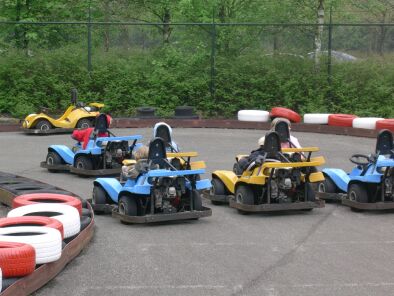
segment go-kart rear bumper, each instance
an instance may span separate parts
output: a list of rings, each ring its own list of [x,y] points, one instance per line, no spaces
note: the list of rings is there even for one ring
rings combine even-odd
[[[342,201],[346,196],[346,194],[342,193],[330,193],[320,192],[316,192],[316,195],[319,199],[327,201]]]
[[[45,168],[52,171],[60,171],[58,172],[65,171],[70,171],[70,168],[71,166],[67,164],[57,165],[48,165],[45,160],[40,163],[40,167]]]
[[[189,211],[181,212],[170,214],[157,214],[141,216],[129,216],[120,214],[117,207],[115,207],[112,212],[112,217],[119,218],[122,222],[134,224],[145,224],[150,223],[170,221],[183,220],[197,219],[210,216],[212,215],[212,209],[205,207],[200,211]]]
[[[118,168],[108,169],[89,170],[76,168],[72,166],[70,166],[70,172],[81,176],[110,176],[119,175],[121,171],[121,167]]]
[[[25,134],[40,135],[46,135],[59,134],[72,133],[74,129],[75,128],[53,128],[48,130],[44,130],[34,129],[23,128],[22,130]]]
[[[318,200],[306,202],[296,202],[290,203],[272,204],[249,205],[237,203],[234,197],[232,195],[229,201],[230,207],[246,212],[270,212],[283,211],[302,210],[306,210],[316,208],[322,208],[325,206],[325,202],[322,200]]]
[[[362,203],[350,200],[346,198],[342,198],[342,204],[358,210],[390,210],[394,209],[394,202],[384,202],[366,203]]]
[[[211,192],[207,190],[202,193],[202,195],[203,197],[214,202],[223,203],[224,203],[228,204],[231,197],[231,195],[219,195],[211,194]]]

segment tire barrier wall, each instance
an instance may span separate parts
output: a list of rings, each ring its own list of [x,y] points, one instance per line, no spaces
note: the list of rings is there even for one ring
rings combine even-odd
[[[46,284],[52,279],[72,260],[86,247],[92,238],[94,233],[94,214],[90,204],[82,201],[82,208],[80,212],[78,207],[56,203],[48,205],[56,207],[56,212],[62,213],[62,208],[68,208],[63,211],[72,211],[75,219],[71,219],[80,227],[81,231],[76,234],[72,234],[62,242],[61,233],[56,230],[54,225],[38,226],[31,226],[31,224],[43,225],[46,222],[38,223],[26,223],[25,219],[33,219],[35,216],[17,217],[11,219],[21,219],[20,225],[30,225],[14,227],[1,226],[4,221],[9,218],[0,219],[0,234],[2,238],[7,237],[7,233],[15,234],[15,230],[25,233],[37,232],[33,237],[43,236],[47,235],[51,236],[47,243],[51,245],[51,254],[47,254],[48,248],[41,249],[46,252],[38,251],[41,255],[34,258],[39,264],[45,262],[49,257],[50,261],[59,257],[57,261],[34,266],[36,267],[32,273],[28,274],[31,269],[31,257],[29,266],[26,260],[19,261],[22,266],[18,266],[19,269],[10,271],[5,267],[0,283],[2,283],[0,296],[22,296],[29,295]],[[25,194],[45,193],[64,194],[79,197],[71,192],[37,181],[11,174],[0,172],[0,202],[11,207],[15,197]],[[17,212],[18,211],[27,212],[22,208],[33,207],[39,207],[43,204],[34,204],[19,207],[11,211]],[[46,209],[39,208],[38,212],[49,212],[54,209],[44,208]],[[56,215],[50,218],[40,217],[43,219],[57,219]],[[16,236],[22,240],[24,236]],[[0,242],[0,244],[7,244],[7,242]],[[43,245],[37,244],[37,248]],[[28,275],[21,277],[24,273]]]
[[[215,128],[238,129],[250,129],[269,130],[270,126],[270,122],[260,122],[240,121],[233,119],[184,119],[180,120],[172,119],[164,119],[172,128]],[[292,131],[342,135],[372,138],[376,138],[378,131],[366,129],[349,127],[322,125],[324,124],[292,123]],[[112,127],[115,128],[151,128],[159,121],[163,120],[162,118],[152,119],[119,118],[118,118],[115,118]],[[9,132],[22,131],[19,125],[0,125],[0,132]]]

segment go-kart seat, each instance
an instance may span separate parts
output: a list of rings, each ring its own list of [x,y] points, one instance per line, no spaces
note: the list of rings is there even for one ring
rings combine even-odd
[[[151,141],[149,145],[148,162],[150,166],[154,165],[158,165],[160,169],[163,169],[168,168],[168,163],[166,160],[167,157],[165,143],[162,138],[156,137]]]
[[[289,127],[287,123],[283,121],[279,122],[275,125],[275,132],[279,135],[280,141],[281,143],[288,142],[291,146]]]
[[[388,130],[384,130],[380,131],[377,137],[377,140],[375,152],[378,155],[393,155],[394,153],[394,148],[393,137],[392,133]]]
[[[155,137],[161,138],[162,139],[164,143],[166,148],[169,148],[171,152],[178,152],[172,145],[171,133],[167,125],[163,124],[162,124],[158,126],[156,130]]]
[[[98,115],[95,120],[95,124],[94,131],[97,133],[107,133],[108,131],[108,123],[106,114],[102,113],[103,114]]]

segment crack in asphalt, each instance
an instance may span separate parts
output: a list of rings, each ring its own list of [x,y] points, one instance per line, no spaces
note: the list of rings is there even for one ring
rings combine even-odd
[[[235,292],[230,295],[235,296],[248,294],[248,292],[258,287],[263,280],[267,274],[280,267],[282,267],[292,262],[293,258],[295,257],[297,252],[300,248],[308,240],[310,236],[314,234],[319,227],[329,218],[338,207],[338,203],[333,209],[326,213],[318,222],[313,225],[306,235],[306,236],[296,243],[295,247],[293,247],[290,251],[286,253],[277,261],[264,270],[254,278],[243,284]]]

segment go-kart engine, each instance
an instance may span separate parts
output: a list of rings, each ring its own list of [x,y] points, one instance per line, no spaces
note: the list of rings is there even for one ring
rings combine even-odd
[[[394,169],[391,169],[387,176],[384,180],[384,193],[385,197],[394,198]]]
[[[117,142],[112,142],[108,143],[108,144],[105,151],[105,157],[106,167],[109,168],[114,168],[119,167],[121,166],[124,159],[129,157],[129,151],[128,142],[126,141],[115,141]]]
[[[289,192],[294,191],[299,184],[300,186],[301,180],[301,172],[296,169],[279,169],[274,172],[273,178],[271,180],[271,198],[275,199],[279,202],[287,202],[289,197]]]
[[[168,214],[177,212],[181,204],[181,196],[186,193],[185,181],[185,177],[161,177],[157,179],[154,187],[153,192],[155,203],[155,208],[161,210],[162,213]]]

